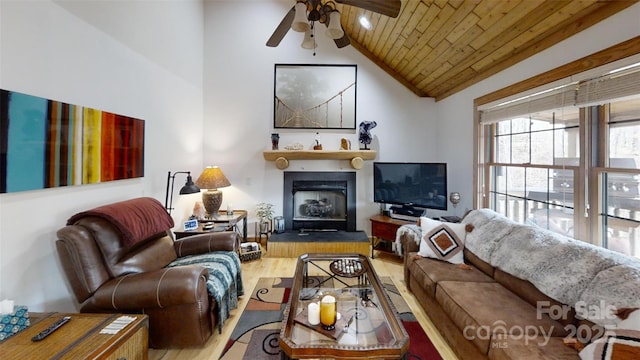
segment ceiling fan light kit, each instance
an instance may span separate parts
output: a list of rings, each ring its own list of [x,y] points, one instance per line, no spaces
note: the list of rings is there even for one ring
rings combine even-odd
[[[315,40],[315,22],[318,21],[326,25],[327,27],[326,35],[330,38],[335,40],[344,37],[344,32],[340,20],[340,12],[337,10],[333,1],[328,1],[323,4],[321,0],[299,0],[294,7],[295,15],[291,25],[291,30],[299,32],[304,32],[304,39],[301,45],[303,49],[313,49],[317,48],[317,44]]]
[[[307,5],[303,2],[299,2],[294,6],[295,10],[295,16],[293,21],[291,25],[291,29],[298,32],[308,32],[311,28],[306,13],[307,9]]]
[[[327,32],[327,36],[332,39],[339,39],[344,36],[344,32],[341,25],[340,16],[340,12],[336,10],[331,12],[329,16],[329,22]]]
[[[315,38],[312,34],[311,30],[307,30],[305,33],[304,39],[301,45],[303,49],[313,49],[317,48],[317,44],[315,40]]]
[[[350,44],[350,41],[342,26],[340,13],[336,7],[336,2],[342,4],[356,7],[375,12],[394,18],[399,15],[401,4],[401,0],[338,0],[334,1],[316,0],[298,0],[294,6],[289,10],[265,45],[276,48],[287,33],[289,29],[299,32],[304,32],[305,36],[301,46],[306,49],[314,49],[318,46],[314,39],[315,31],[315,22],[319,22],[327,27],[326,35],[333,40],[338,48],[342,48]]]

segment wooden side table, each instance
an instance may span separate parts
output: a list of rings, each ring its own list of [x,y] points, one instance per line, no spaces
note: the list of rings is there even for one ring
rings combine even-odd
[[[148,359],[148,316],[143,314],[127,314],[136,318],[133,322],[127,325],[116,334],[103,334],[99,332],[123,314],[99,314],[77,313],[72,314],[58,313],[47,313],[40,315],[34,314],[32,323],[29,327],[0,343],[0,352],[2,358],[15,359],[113,359],[144,360]],[[31,341],[31,338],[64,316],[71,316],[71,320],[43,340],[36,342]]]
[[[209,219],[201,220],[197,229],[188,231],[174,231],[177,240],[178,239],[194,235],[218,231],[226,231],[235,230],[239,232],[243,239],[242,242],[247,242],[247,210],[234,210],[232,215],[227,215],[227,213],[222,211],[217,215]],[[204,230],[203,227],[205,223],[213,223],[217,226],[214,229]],[[240,232],[238,224],[242,220],[242,229]]]
[[[370,218],[372,229],[371,252],[371,257],[374,258],[374,251],[377,246],[379,251],[392,252],[392,247],[382,247],[382,245],[395,242],[396,237],[396,233],[399,227],[403,225],[412,224],[412,222],[393,218],[382,215],[376,215]]]

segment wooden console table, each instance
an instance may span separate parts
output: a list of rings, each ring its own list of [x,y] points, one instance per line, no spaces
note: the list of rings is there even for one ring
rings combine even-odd
[[[2,358],[15,359],[113,359],[146,360],[148,356],[148,316],[143,314],[126,315],[136,317],[134,321],[122,329],[116,334],[101,334],[100,331],[123,314],[49,313],[39,315],[35,313],[30,318],[31,322],[30,326],[0,343],[0,352]],[[31,338],[64,316],[71,316],[71,320],[41,341],[33,342]]]
[[[389,252],[393,252],[392,246],[386,246],[387,244],[391,245],[395,241],[398,228],[403,225],[412,224],[413,222],[397,219],[382,215],[376,215],[370,218],[372,228],[371,251],[371,257],[374,258],[374,250]]]
[[[234,210],[232,215],[227,215],[227,213],[222,211],[217,214],[213,217],[205,220],[200,220],[199,225],[197,229],[188,231],[180,230],[174,232],[176,239],[180,239],[185,237],[219,231],[227,231],[236,230],[242,237],[242,242],[247,242],[247,210]],[[206,230],[202,227],[207,223],[212,223],[217,226],[209,230]],[[243,221],[241,232],[238,226],[238,222]]]

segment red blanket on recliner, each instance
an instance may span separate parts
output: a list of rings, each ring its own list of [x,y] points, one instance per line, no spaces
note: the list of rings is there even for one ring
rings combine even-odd
[[[147,197],[142,197],[102,206],[75,214],[67,220],[67,225],[71,225],[82,218],[90,216],[100,217],[112,223],[122,235],[122,239],[125,246],[131,246],[152,236],[171,229],[174,225],[173,220],[159,201],[155,199]]]

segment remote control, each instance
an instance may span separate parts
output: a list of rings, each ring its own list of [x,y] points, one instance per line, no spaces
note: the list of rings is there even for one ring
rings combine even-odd
[[[42,340],[59,328],[63,325],[67,323],[71,318],[70,316],[66,316],[61,319],[57,321],[47,328],[42,331],[30,339],[33,341],[38,341]]]

